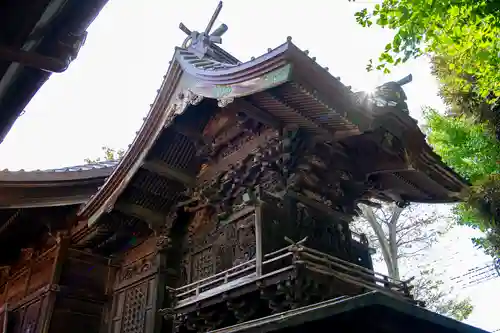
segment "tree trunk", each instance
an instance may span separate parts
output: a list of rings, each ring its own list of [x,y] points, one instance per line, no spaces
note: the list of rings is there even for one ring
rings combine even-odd
[[[397,232],[397,222],[404,208],[399,207],[398,205],[394,205],[394,209],[389,223],[388,225],[389,229],[389,245],[391,256],[393,268],[393,274],[391,277],[399,280],[400,278],[398,259],[398,255]]]
[[[375,215],[372,208],[368,206],[364,205],[359,205],[365,217],[374,231],[377,238],[379,242],[383,257],[386,264],[389,276],[393,277],[394,273],[392,256],[391,255],[391,251],[388,240],[386,238],[384,232]]]
[[[365,217],[374,231],[379,242],[383,257],[390,277],[396,279],[400,279],[398,260],[397,228],[397,222],[403,210],[404,209],[394,204],[394,209],[392,213],[390,221],[387,223],[389,231],[387,238],[372,208],[365,205],[359,205]]]

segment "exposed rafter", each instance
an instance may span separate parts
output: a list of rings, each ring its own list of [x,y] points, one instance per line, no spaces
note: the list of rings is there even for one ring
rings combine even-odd
[[[281,128],[281,121],[269,113],[262,110],[255,106],[249,102],[243,99],[236,99],[231,107],[238,111],[243,112],[248,116],[264,124],[274,128]]]
[[[165,216],[157,212],[141,206],[136,204],[126,203],[119,203],[114,206],[114,209],[126,215],[137,218],[145,222],[149,225],[152,230],[154,230],[158,227],[162,226],[165,222]]]
[[[195,182],[194,178],[182,171],[172,167],[165,163],[161,161],[157,160],[151,160],[143,163],[142,168],[148,171],[158,175],[161,177],[169,179],[175,181],[179,182],[187,186],[193,186]]]

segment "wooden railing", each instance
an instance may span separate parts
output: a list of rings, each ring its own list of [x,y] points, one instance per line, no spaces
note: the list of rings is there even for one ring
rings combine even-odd
[[[398,280],[336,257],[288,240],[292,244],[289,248],[290,252],[294,253],[294,264],[300,264],[312,271],[339,279],[348,283],[383,293],[387,295],[413,301],[410,291],[412,287],[410,286],[408,281],[404,281]]]
[[[167,288],[177,300],[178,304],[194,301],[205,293],[213,295],[220,293],[215,288],[220,288],[220,292],[223,292],[241,285],[253,282],[267,277],[274,276],[299,265],[311,271],[337,279],[370,290],[377,291],[396,298],[414,301],[410,293],[411,287],[408,282],[397,280],[358,265],[308,247],[303,245],[306,239],[296,243],[286,238],[291,245],[266,255],[262,263],[263,273],[259,275],[256,269],[257,265],[256,260],[253,259],[211,276],[183,286],[179,288]]]
[[[217,287],[234,282],[240,278],[253,276],[255,279],[264,278],[269,275],[274,275],[280,272],[293,267],[293,263],[292,258],[293,254],[289,250],[289,246],[263,256],[264,260],[262,263],[263,270],[266,271],[266,268],[272,264],[282,260],[289,261],[282,268],[260,276],[256,275],[257,264],[255,258],[226,270],[211,276],[183,286],[175,289],[171,288],[168,288],[170,292],[173,292],[178,302],[179,302],[192,297],[198,296],[202,293]]]

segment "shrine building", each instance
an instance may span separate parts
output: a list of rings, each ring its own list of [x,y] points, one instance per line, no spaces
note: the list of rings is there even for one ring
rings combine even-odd
[[[427,143],[415,120],[409,116],[403,87],[412,77],[380,86],[374,94],[354,92],[286,37],[283,44],[243,63],[218,45],[228,28],[224,24],[214,30],[214,23],[222,7],[221,2],[205,30],[200,32],[180,26],[187,36],[182,45],[177,47],[150,111],[131,145],[121,160],[44,171],[0,171],[0,333],[45,333],[268,332],[285,333],[328,330],[344,332],[478,332],[484,331],[428,311],[423,303],[413,297],[411,282],[396,280],[374,271],[367,237],[350,231],[349,222],[360,213],[358,204],[377,206],[382,201],[404,205],[410,202],[437,203],[456,202],[468,184],[440,160]]]

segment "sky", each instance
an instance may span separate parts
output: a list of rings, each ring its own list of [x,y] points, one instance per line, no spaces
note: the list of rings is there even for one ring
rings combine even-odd
[[[172,58],[174,47],[181,44],[186,35],[177,28],[181,21],[190,29],[200,31],[204,29],[217,4],[216,0],[188,0],[182,1],[148,0],[111,0],[88,30],[89,35],[77,58],[66,72],[52,76],[28,105],[25,112],[17,121],[0,147],[0,169],[27,170],[54,168],[83,164],[85,158],[94,158],[102,155],[101,147],[127,148],[142,124]],[[258,56],[286,41],[287,36],[292,36],[294,42],[299,48],[310,51],[309,55],[316,57],[319,64],[330,68],[330,72],[355,90],[370,90],[382,83],[412,74],[413,82],[405,87],[411,115],[422,124],[421,106],[431,106],[442,110],[444,106],[437,94],[437,84],[430,72],[428,60],[424,58],[409,62],[385,76],[377,72],[367,73],[365,69],[368,60],[378,54],[392,37],[391,31],[375,28],[366,29],[357,25],[353,16],[356,10],[373,5],[368,1],[349,2],[345,0],[275,1],[255,0],[250,2],[246,1],[227,0],[216,24],[225,23],[230,28],[223,38],[222,47],[244,62]],[[497,301],[493,296],[500,291],[500,278],[462,293],[472,297],[476,310],[468,322],[488,330],[500,329],[500,324],[495,322],[494,308],[489,306]],[[461,257],[473,256],[460,264],[470,268],[489,259],[471,248],[469,236],[473,232],[460,230],[449,237],[452,251],[445,247],[433,253],[444,261],[457,259],[447,254],[459,252]]]

